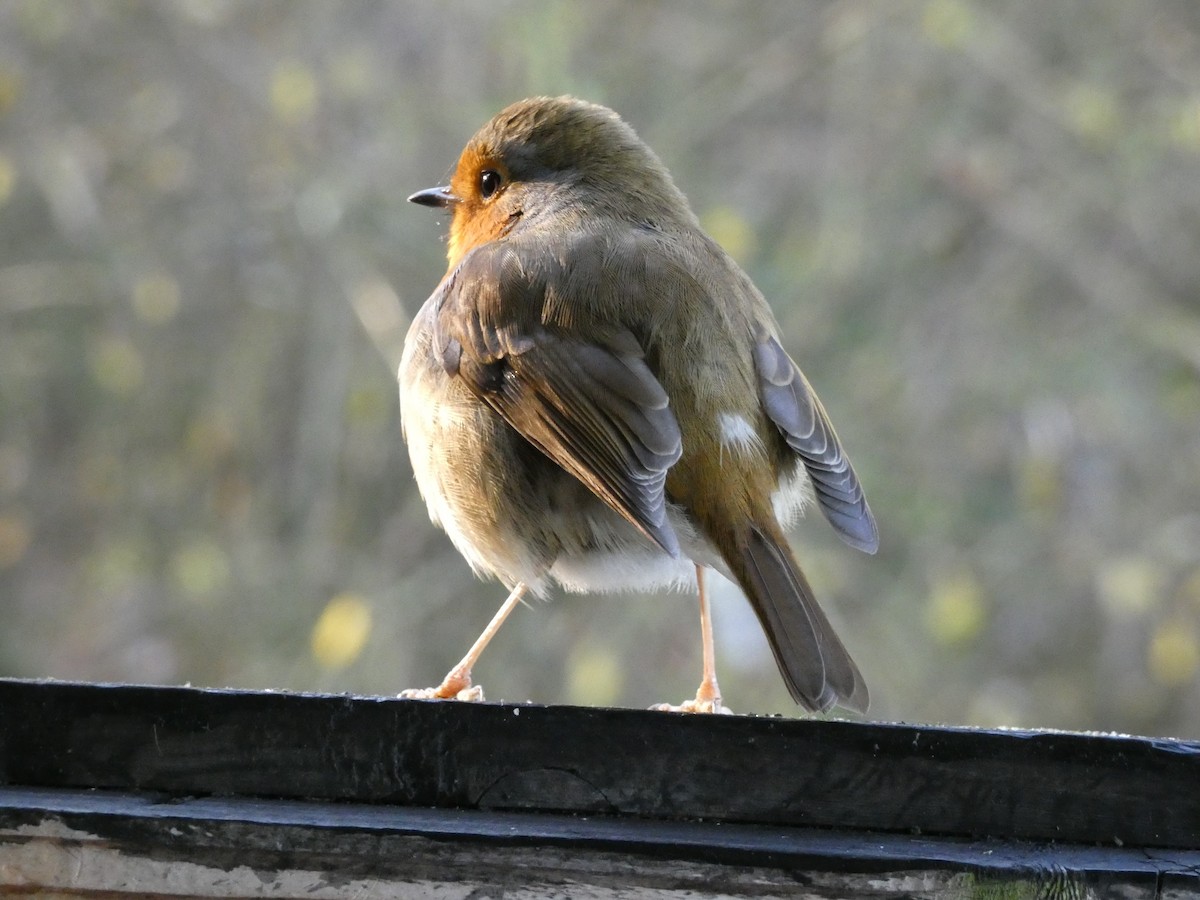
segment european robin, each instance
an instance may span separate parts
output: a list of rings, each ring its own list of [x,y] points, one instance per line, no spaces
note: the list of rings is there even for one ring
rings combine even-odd
[[[568,97],[527,99],[509,106],[480,129],[464,148],[449,185],[412,194],[410,201],[451,212],[447,273],[411,324],[399,372],[402,422],[416,479],[431,515],[478,574],[495,575],[512,593],[472,650],[438,687],[407,696],[479,698],[469,672],[486,643],[527,590],[542,595],[554,581],[571,592],[699,586],[704,647],[704,676],[696,698],[678,709],[720,711],[703,574],[712,567],[739,584],[757,614],[793,700],[811,710],[868,707],[868,692],[860,672],[818,605],[783,533],[812,496],[837,533],[851,546],[874,553],[879,535],[860,483],[813,388],[780,344],[778,322],[746,273],[708,236],[656,154],[610,109]]]

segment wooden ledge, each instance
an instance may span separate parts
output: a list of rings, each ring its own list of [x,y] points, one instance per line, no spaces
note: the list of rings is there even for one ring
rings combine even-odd
[[[119,892],[118,882],[164,896],[291,896],[290,891],[320,897],[358,877],[375,880],[362,896],[385,896],[398,885],[474,885],[572,882],[595,890],[571,896],[615,896],[636,886],[668,896],[703,885],[735,897],[805,880],[818,896],[969,896],[989,880],[1039,890],[1056,877],[1087,892],[1120,885],[1121,896],[1186,896],[1200,889],[1200,743],[1045,731],[993,731],[826,720],[676,715],[634,710],[444,703],[355,697],[0,680],[0,886],[15,872],[29,885]],[[185,893],[168,889],[181,865],[200,873]],[[68,859],[88,860],[71,882],[51,877]],[[140,866],[133,881],[104,880],[132,862]],[[231,879],[239,866],[254,876],[238,888]],[[225,883],[227,894],[200,887]]]

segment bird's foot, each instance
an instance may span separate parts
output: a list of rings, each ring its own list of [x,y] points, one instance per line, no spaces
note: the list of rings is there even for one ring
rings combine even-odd
[[[402,699],[431,699],[454,700],[466,702],[483,702],[485,698],[482,686],[471,684],[470,672],[461,672],[456,669],[449,672],[441,684],[435,687],[402,690],[397,696]]]
[[[703,682],[698,690],[695,699],[685,701],[678,705],[663,703],[653,705],[649,709],[657,711],[692,713],[723,714],[732,714],[732,709],[723,705],[721,694],[714,677]]]
[[[724,714],[732,714],[732,710],[728,707],[721,704],[719,697],[716,701],[708,700],[703,700],[697,699],[685,701],[678,705],[663,703],[652,705],[650,709],[656,711],[691,713]]]

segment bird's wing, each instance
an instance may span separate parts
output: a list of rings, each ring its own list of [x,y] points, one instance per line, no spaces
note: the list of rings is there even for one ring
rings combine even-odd
[[[755,336],[754,357],[761,396],[768,415],[783,434],[787,443],[801,458],[810,478],[823,513],[842,539],[852,546],[870,553],[878,550],[878,530],[861,486],[820,401],[805,377],[774,336],[763,330]]]
[[[678,540],[666,516],[664,488],[667,472],[682,453],[681,433],[665,391],[648,366],[636,337],[625,329],[609,329],[597,338],[584,340],[564,330],[544,327],[539,320],[546,285],[526,272],[516,251],[500,242],[476,249],[444,280],[435,297],[435,349],[449,375],[462,378],[469,389],[554,462],[585,484],[593,493],[671,555],[679,555]]]

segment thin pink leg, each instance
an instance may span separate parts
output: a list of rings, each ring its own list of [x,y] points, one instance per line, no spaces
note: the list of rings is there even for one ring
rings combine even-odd
[[[711,617],[705,582],[705,569],[697,564],[696,572],[699,600],[703,662],[702,680],[694,700],[687,701],[677,706],[669,704],[658,704],[650,708],[661,711],[704,713],[730,713],[729,709],[723,706],[721,694],[715,671],[715,651]]]
[[[462,659],[447,674],[440,685],[434,688],[404,690],[399,696],[411,699],[456,699],[468,701],[480,701],[484,699],[482,687],[472,685],[471,677],[472,669],[485,649],[511,613],[521,601],[528,588],[524,582],[517,584],[487,626]]]
[[[696,572],[699,600],[703,660],[702,679],[695,698],[696,711],[719,712],[722,707],[722,700],[715,669],[715,648],[710,610],[705,583],[705,569],[697,564]]]

